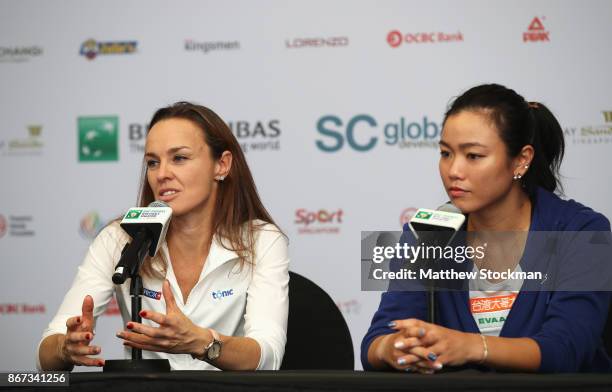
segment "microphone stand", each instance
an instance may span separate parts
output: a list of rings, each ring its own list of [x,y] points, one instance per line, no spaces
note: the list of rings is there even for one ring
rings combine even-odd
[[[142,373],[163,372],[167,372],[171,371],[168,359],[142,359],[142,350],[137,348],[131,348],[131,360],[106,360],[103,368],[103,372],[113,372],[117,373],[136,372]],[[131,280],[130,285],[131,309],[131,321],[141,323],[142,319],[140,313],[142,306],[142,302],[143,288],[142,279],[139,273],[139,268],[134,268],[130,273]],[[128,246],[127,244],[122,251],[122,256]]]

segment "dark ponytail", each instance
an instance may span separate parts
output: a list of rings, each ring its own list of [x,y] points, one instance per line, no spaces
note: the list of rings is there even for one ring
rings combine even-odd
[[[460,96],[456,98],[446,113],[444,121],[450,116],[466,110],[481,111],[489,116],[498,130],[510,157],[516,157],[525,145],[531,145],[534,149],[534,157],[525,175],[521,179],[523,187],[529,196],[534,196],[538,187],[542,187],[548,191],[562,193],[559,170],[564,153],[565,146],[562,128],[554,116],[547,107],[540,103],[534,102],[528,102],[520,95],[513,90],[497,84],[487,84],[471,88]]]

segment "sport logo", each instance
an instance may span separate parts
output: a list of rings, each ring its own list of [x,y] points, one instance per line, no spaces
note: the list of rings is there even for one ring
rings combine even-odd
[[[149,298],[155,299],[156,300],[160,300],[162,295],[162,293],[157,291],[146,289],[148,288],[143,288],[143,295]]]
[[[216,292],[212,292],[212,298],[216,300],[234,295],[233,289],[228,289],[230,290],[217,290]]]
[[[142,210],[129,210],[126,214],[125,219],[135,219],[139,218],[142,212]]]
[[[523,33],[523,42],[532,42],[545,41],[549,41],[549,31],[546,31],[542,23],[540,18],[534,17],[529,26],[528,31]]]
[[[118,161],[118,134],[119,120],[117,116],[104,116],[102,117],[78,117],[78,147],[79,161],[91,162],[92,161]]]
[[[432,213],[427,212],[423,211],[419,211],[415,216],[415,218],[422,219],[430,219],[432,215]]]

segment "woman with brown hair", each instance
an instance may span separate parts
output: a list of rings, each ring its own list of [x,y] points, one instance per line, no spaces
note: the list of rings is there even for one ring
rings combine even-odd
[[[227,125],[211,109],[185,102],[180,102],[156,111],[151,121],[146,142],[142,183],[139,198],[140,207],[156,200],[164,201],[173,209],[173,215],[164,243],[155,257],[146,259],[141,269],[145,291],[141,313],[142,323],[130,322],[128,285],[114,286],[111,280],[115,265],[129,237],[116,222],[110,223],[96,238],[58,312],[42,336],[37,359],[38,368],[46,370],[72,369],[73,365],[104,366],[104,359],[93,357],[101,353],[101,348],[90,344],[94,336],[95,318],[102,313],[115,292],[126,328],[116,334],[129,351],[130,347],[143,349],[143,358],[168,358],[173,369],[229,369],[234,370],[279,369],[284,352],[288,307],[288,266],[287,239],[276,226],[261,202],[243,152]]]

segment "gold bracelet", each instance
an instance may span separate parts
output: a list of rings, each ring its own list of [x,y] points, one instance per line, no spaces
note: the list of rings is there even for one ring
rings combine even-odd
[[[483,358],[477,363],[482,364],[487,360],[488,356],[488,348],[487,341],[485,335],[481,335],[483,334],[479,335],[481,336],[483,344]]]

